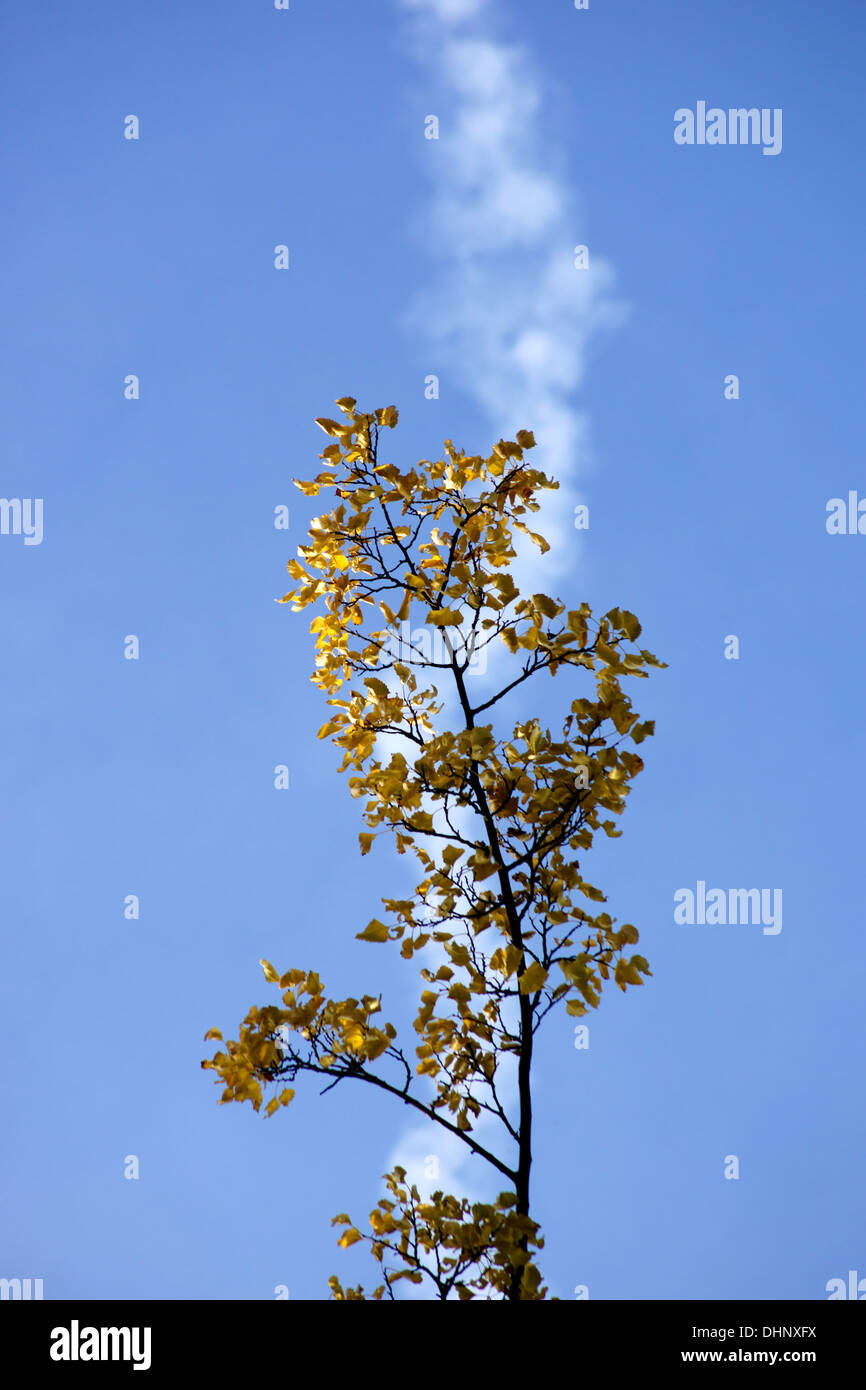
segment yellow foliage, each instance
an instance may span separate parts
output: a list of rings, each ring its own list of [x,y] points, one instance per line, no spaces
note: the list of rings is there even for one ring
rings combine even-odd
[[[483,1095],[492,1096],[502,1060],[525,1049],[541,1015],[562,1000],[573,1017],[599,1006],[605,986],[640,986],[651,973],[646,959],[623,951],[638,942],[638,930],[591,906],[605,903],[605,894],[582,876],[581,863],[599,831],[612,838],[643,759],[632,749],[654,733],[653,720],[641,721],[622,684],[665,664],[635,644],[642,631],[635,614],[615,606],[596,619],[586,602],[575,608],[542,591],[523,596],[511,571],[517,535],[526,535],[544,554],[548,542],[529,527],[542,493],[558,486],[526,458],[536,441],[528,429],[494,444],[488,456],[470,455],[446,439],[443,457],[408,467],[379,459],[379,433],[399,423],[395,406],[361,413],[353,396],[338,399],[342,420],[317,419],[330,441],[320,455],[325,471],[296,485],[306,497],[332,492],[333,507],[315,518],[287,571],[297,587],[279,600],[299,612],[315,604],[313,680],[335,711],[317,734],[335,744],[367,828],[358,835],[362,856],[388,830],[399,854],[413,854],[422,874],[409,898],[383,898],[385,921],[373,920],[354,938],[369,943],[399,942],[399,957],[410,962],[432,942],[442,952],[437,963],[420,956],[423,989],[413,1027],[418,1036],[415,1067],[396,1044],[396,1028],[382,1021],[379,996],[331,1000],[316,973],[295,967],[281,975],[263,959],[264,978],[281,991],[280,1005],[251,1008],[238,1034],[201,1066],[215,1071],[222,1102],[247,1101],[270,1116],[291,1101],[291,1087],[264,1101],[264,1088],[309,1070],[335,1084],[346,1077],[366,1080],[419,1108],[504,1174],[514,1188],[485,1205],[437,1192],[423,1203],[399,1167],[386,1177],[390,1193],[371,1214],[369,1236],[340,1215],[342,1248],[367,1241],[386,1278],[369,1296],[381,1300],[399,1281],[432,1278],[440,1297],[545,1298],[534,1253],[542,1244],[514,1168],[473,1134]],[[515,709],[527,707],[523,686],[541,671],[556,675],[567,668],[569,697],[560,729],[551,730],[532,717],[503,727],[501,699],[516,691]],[[489,648],[509,666],[499,690],[471,682],[470,659]],[[442,727],[444,683],[460,712],[455,728]],[[344,1289],[336,1277],[329,1281],[334,1300],[366,1299],[362,1286]],[[404,636],[410,617],[435,630]],[[222,1044],[218,1028],[204,1035]]]

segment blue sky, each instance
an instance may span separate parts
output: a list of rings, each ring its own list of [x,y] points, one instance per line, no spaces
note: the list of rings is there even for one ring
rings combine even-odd
[[[357,852],[358,815],[329,745],[314,738],[327,710],[313,685],[308,619],[273,603],[315,508],[290,482],[311,475],[325,439],[312,422],[344,394],[402,412],[389,444],[402,461],[439,456],[446,436],[475,453],[527,427],[562,488],[547,518],[555,539],[543,585],[570,603],[636,611],[648,646],[670,664],[631,693],[657,728],[621,828],[589,861],[618,918],[635,922],[654,975],[645,989],[606,994],[581,1051],[565,1011],[548,1019],[538,1057],[534,1186],[550,1292],[601,1299],[824,1298],[827,1280],[866,1269],[863,1170],[862,722],[864,537],[826,533],[827,501],[866,488],[862,441],[863,9],[853,3],[627,4],[453,0],[296,0],[282,13],[267,0],[97,3],[85,8],[7,4],[2,21],[3,184],[2,496],[44,500],[42,543],[0,534],[0,627],[4,657],[0,1016],[5,1064],[0,1277],[43,1277],[45,1298],[271,1299],[280,1284],[297,1300],[326,1297],[328,1275],[372,1283],[369,1257],[336,1249],[332,1215],[370,1211],[388,1163],[436,1151],[383,1096],[300,1085],[293,1106],[270,1122],[216,1100],[201,1035],[216,1024],[230,1037],[249,1005],[272,1000],[257,960],[319,969],[332,995],[372,991],[408,1011],[414,967],[353,937],[406,880],[401,862]],[[783,110],[783,149],[676,145],[673,112],[698,104]],[[697,885],[782,889],[784,928],[675,924],[673,894]],[[560,676],[528,711],[554,723],[572,694]],[[289,766],[290,790],[273,789],[274,765]],[[471,1162],[454,1174],[469,1190],[481,1180]],[[589,530],[573,528],[575,504],[590,506]],[[277,505],[291,507],[289,532],[273,528]],[[574,245],[589,246],[590,270],[573,267]],[[123,659],[126,635],[140,638],[140,660]],[[140,117],[140,139],[123,138],[126,115]],[[290,247],[290,269],[274,269],[276,245]],[[123,398],[129,373],[140,377],[140,400]],[[140,895],[140,920],[123,918],[130,893]],[[128,1154],[139,1156],[140,1179],[123,1178]]]

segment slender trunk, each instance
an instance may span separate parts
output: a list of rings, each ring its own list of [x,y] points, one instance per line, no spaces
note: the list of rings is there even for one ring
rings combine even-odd
[[[518,1129],[519,1141],[518,1165],[515,1184],[516,1210],[519,1215],[530,1216],[530,1187],[532,1119],[531,1068],[533,1044],[533,1009],[529,995],[519,994],[520,1022],[520,1048],[518,1069],[519,1121]],[[469,779],[474,791],[478,811],[485,825],[491,857],[496,864],[502,899],[509,925],[509,934],[513,945],[522,951],[523,943],[520,921],[513,895],[508,871],[503,862],[499,835],[488,806],[484,790],[477,772],[473,770]],[[467,728],[474,728],[474,717],[463,679],[456,662],[452,658],[452,666]],[[508,1301],[519,1301],[521,1296],[522,1265],[512,1270]],[[524,1237],[520,1243],[522,1250],[528,1250],[528,1240]]]
[[[518,1084],[520,1115],[519,1120],[519,1153],[516,1185],[517,1213],[528,1217],[530,1209],[530,1174],[532,1158],[531,1147],[532,1119],[531,1068],[533,1039],[532,1026],[532,1010],[529,995],[520,995],[521,1045],[518,1070]],[[522,1267],[513,1269],[508,1300],[520,1301],[521,1295]],[[521,1249],[528,1250],[528,1243],[525,1237],[521,1242]]]

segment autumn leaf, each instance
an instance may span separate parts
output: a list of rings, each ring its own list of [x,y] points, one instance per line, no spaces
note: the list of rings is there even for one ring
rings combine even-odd
[[[537,962],[533,962],[519,977],[519,990],[521,994],[535,993],[543,987],[548,977],[548,972]]]
[[[374,919],[361,933],[356,934],[356,939],[366,941],[378,943],[386,942],[389,938],[389,934],[387,926]]]
[[[425,621],[437,627],[454,626],[459,626],[462,621],[462,617],[460,613],[452,610],[444,609],[439,610],[434,610],[429,612]]]

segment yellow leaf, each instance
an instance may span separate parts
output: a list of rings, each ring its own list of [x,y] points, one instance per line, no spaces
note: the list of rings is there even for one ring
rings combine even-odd
[[[380,698],[386,698],[389,692],[387,687],[383,681],[374,677],[368,676],[364,678],[364,683],[374,694]]]
[[[376,1060],[387,1048],[389,1044],[389,1039],[385,1034],[378,1030],[370,1030],[366,1042],[365,1052],[368,1060]]]
[[[507,978],[517,971],[521,958],[521,951],[511,943],[506,946],[499,947],[490,958],[490,967]]]
[[[292,969],[284,974],[281,978],[279,983],[281,988],[286,989],[300,983],[306,979],[306,972],[299,969]]]
[[[368,854],[372,844],[376,837],[375,834],[363,832],[359,834],[359,840],[362,856]]]
[[[535,993],[543,987],[548,977],[548,973],[539,962],[534,962],[519,978],[519,991],[523,994]]]
[[[280,980],[279,974],[269,962],[264,959],[260,959],[259,963],[262,968],[266,980],[270,983],[275,983],[279,984]]]
[[[362,932],[357,934],[355,939],[379,943],[386,942],[389,938],[388,927],[374,918]]]
[[[644,985],[638,966],[646,966],[646,962],[643,957],[633,956],[628,962],[623,958],[618,961],[615,971],[615,982],[624,991],[627,985]]]
[[[544,537],[539,534],[533,532],[527,528],[521,527],[542,553],[546,553],[551,548]]]
[[[492,861],[477,854],[469,862],[473,875],[474,882],[481,882],[497,871],[497,865]]]
[[[223,1040],[223,1036],[221,1032],[218,1028],[212,1027],[214,1028],[209,1029],[204,1036],[204,1040],[209,1040],[214,1039],[219,1040]]]
[[[622,610],[621,614],[623,626],[630,640],[634,640],[640,635],[641,629],[641,625],[635,615],[626,610]]]
[[[552,599],[546,595],[541,593],[537,593],[532,596],[534,604],[543,613],[545,617],[554,618],[560,610],[560,606]]]
[[[429,611],[425,621],[430,624],[438,627],[451,626],[459,626],[462,621],[462,617],[460,613],[454,610],[442,609]]]

